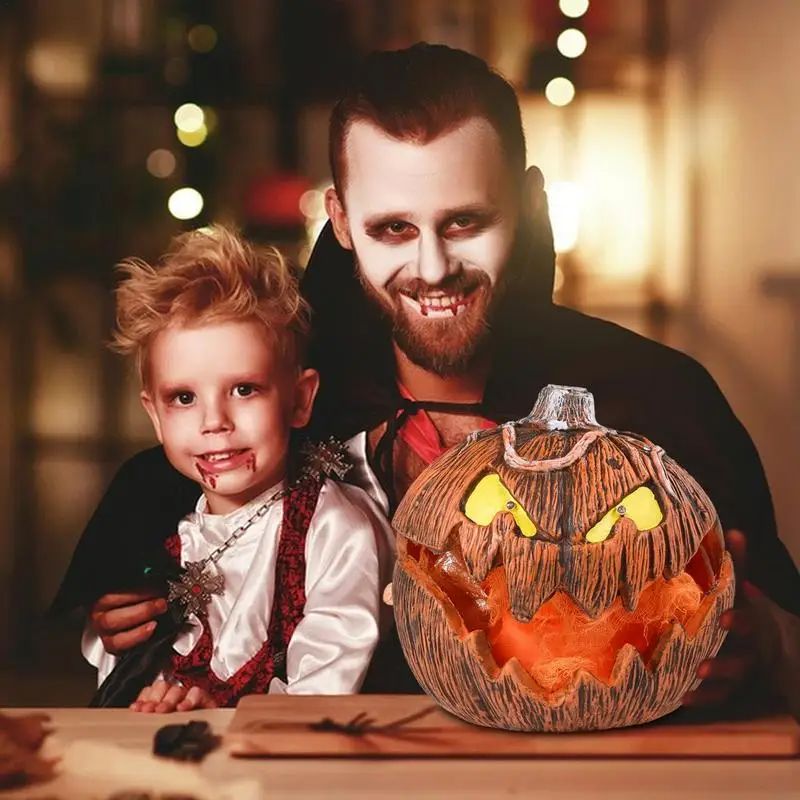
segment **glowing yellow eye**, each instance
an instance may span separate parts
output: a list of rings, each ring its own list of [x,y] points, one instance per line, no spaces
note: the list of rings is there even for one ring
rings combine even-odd
[[[643,485],[627,496],[613,508],[609,510],[597,524],[592,527],[585,537],[587,542],[596,543],[604,541],[609,535],[613,527],[620,518],[628,517],[635,523],[638,531],[646,531],[656,527],[660,524],[663,518],[663,513],[657,499],[652,490]]]
[[[536,527],[523,508],[504,485],[497,474],[489,474],[480,480],[468,497],[464,509],[465,516],[473,522],[482,526],[488,526],[497,514],[504,511],[511,513],[521,533],[527,537],[533,537],[537,531]]]

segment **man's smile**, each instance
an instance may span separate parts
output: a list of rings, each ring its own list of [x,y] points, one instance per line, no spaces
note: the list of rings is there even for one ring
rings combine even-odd
[[[454,317],[461,313],[471,304],[477,292],[473,289],[465,293],[446,294],[442,293],[409,293],[401,290],[399,294],[405,304],[417,314],[426,317],[440,318],[450,316]]]

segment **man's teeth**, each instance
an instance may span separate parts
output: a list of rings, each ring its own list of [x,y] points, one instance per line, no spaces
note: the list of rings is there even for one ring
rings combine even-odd
[[[446,307],[457,304],[463,301],[463,295],[458,296],[430,296],[421,299],[423,303],[432,307]]]
[[[418,296],[417,301],[422,315],[427,317],[429,313],[440,314],[449,311],[454,317],[466,306],[464,294],[459,295]]]

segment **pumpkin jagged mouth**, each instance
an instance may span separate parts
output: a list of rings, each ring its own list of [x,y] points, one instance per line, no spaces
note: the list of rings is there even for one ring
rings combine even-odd
[[[733,579],[730,561],[722,547],[718,530],[711,528],[683,572],[673,577],[659,576],[644,586],[634,608],[629,611],[623,601],[624,591],[620,591],[613,604],[594,618],[585,613],[566,591],[558,590],[540,606],[529,622],[519,622],[509,611],[508,589],[502,560],[499,556],[486,578],[479,582],[469,572],[455,537],[450,539],[451,549],[438,553],[402,537],[398,538],[398,560],[442,601],[447,621],[463,640],[477,631],[485,636],[494,662],[500,669],[513,657],[546,693],[560,693],[574,683],[577,672],[586,671],[607,685],[612,685],[614,668],[620,651],[628,645],[635,647],[647,668],[657,667],[658,656],[677,622],[691,641],[701,628],[717,598]]]

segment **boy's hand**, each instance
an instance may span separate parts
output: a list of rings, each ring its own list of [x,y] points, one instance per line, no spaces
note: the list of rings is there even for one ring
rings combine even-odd
[[[208,694],[198,687],[188,689],[180,684],[160,679],[142,690],[136,701],[130,706],[131,710],[147,713],[169,713],[177,711],[190,711],[196,709],[208,709],[217,708],[216,704]]]
[[[147,640],[152,634],[156,626],[155,618],[167,611],[166,599],[151,590],[121,594],[108,594],[101,597],[92,608],[90,614],[91,623],[101,640],[107,653],[117,655]]]

